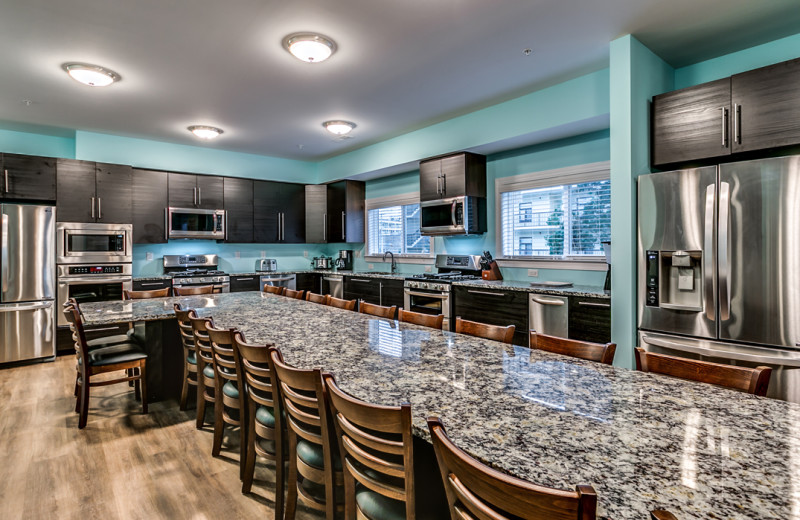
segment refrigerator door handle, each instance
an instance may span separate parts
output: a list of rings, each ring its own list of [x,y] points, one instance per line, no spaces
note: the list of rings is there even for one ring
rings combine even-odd
[[[46,301],[44,302],[31,303],[15,304],[10,304],[0,305],[0,313],[9,312],[17,312],[47,309],[53,306],[53,301]]]
[[[704,311],[707,319],[714,321],[716,311],[714,303],[714,272],[715,266],[714,241],[715,203],[716,195],[716,185],[712,184],[706,187],[705,222],[704,230],[703,263],[704,297]]]
[[[8,253],[8,232],[9,218],[7,214],[2,214],[2,243],[0,247],[2,251],[0,261],[2,272],[1,276],[2,276],[0,292],[5,295],[8,285],[8,273],[9,269],[8,262],[9,264]]]
[[[726,182],[720,182],[720,188],[719,211],[719,236],[718,259],[719,286],[720,294],[719,300],[720,316],[721,321],[730,319],[731,292],[730,237],[730,184]]]
[[[647,344],[678,351],[691,353],[708,357],[762,364],[768,364],[780,366],[800,367],[800,358],[795,354],[788,354],[784,351],[777,349],[771,349],[776,355],[770,355],[770,349],[755,347],[747,351],[718,350],[714,348],[674,341],[645,334],[642,337],[642,341]],[[757,353],[758,349],[764,353]]]

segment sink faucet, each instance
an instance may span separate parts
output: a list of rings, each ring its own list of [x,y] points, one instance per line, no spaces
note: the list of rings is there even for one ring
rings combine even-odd
[[[386,257],[387,255],[391,255],[391,272],[392,274],[396,273],[397,266],[396,263],[393,252],[387,250],[383,255],[383,259],[384,263],[386,261]]]

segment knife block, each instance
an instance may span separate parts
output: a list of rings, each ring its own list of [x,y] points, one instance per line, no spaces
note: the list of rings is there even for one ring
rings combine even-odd
[[[489,269],[482,271],[482,279],[491,281],[496,280],[503,280],[503,278],[496,261],[492,260],[489,264]]]

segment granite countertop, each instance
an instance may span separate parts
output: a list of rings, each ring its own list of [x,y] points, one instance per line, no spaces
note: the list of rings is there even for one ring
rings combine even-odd
[[[605,291],[601,286],[573,285],[572,287],[554,288],[532,286],[531,282],[506,280],[493,281],[479,280],[467,281],[453,282],[453,285],[480,288],[487,288],[519,291],[532,293],[565,296],[577,296],[610,299],[610,291]]]
[[[270,272],[247,272],[227,273],[231,276],[276,276],[306,273],[340,275],[375,278],[396,279],[403,280],[411,274],[387,273],[372,271],[361,272],[347,271],[302,269],[300,270],[285,270]],[[144,275],[146,276],[134,277],[133,281],[163,280],[172,278],[172,275]]]
[[[171,275],[144,275],[146,276],[133,277],[132,281],[153,281],[166,280],[170,280],[174,277]]]
[[[254,292],[189,297],[84,304],[80,306],[88,325],[171,318],[173,301],[197,309],[200,315],[213,317],[217,326],[240,328],[250,342],[271,342],[283,350],[287,362],[302,367],[322,367],[334,373],[343,389],[366,401],[389,404],[412,403],[414,434],[429,440],[425,419],[428,415],[440,415],[454,441],[469,453],[500,470],[543,485],[572,490],[578,484],[591,484],[597,492],[599,518],[646,519],[651,509],[668,508],[682,520],[775,518],[800,520],[800,405],[759,397],[711,386],[613,367],[481,339],[386,320],[303,301]]]

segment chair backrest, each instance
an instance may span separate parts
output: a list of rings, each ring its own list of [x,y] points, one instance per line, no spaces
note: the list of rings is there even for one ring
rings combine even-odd
[[[768,388],[772,371],[771,367],[761,366],[754,368],[742,367],[684,358],[648,352],[637,346],[635,353],[637,370],[656,373],[695,381],[702,382],[739,390],[759,396],[765,396]]]
[[[302,290],[293,290],[286,288],[283,295],[290,298],[299,299],[303,299],[304,291]]]
[[[202,318],[198,317],[195,311],[191,309],[189,316],[193,332],[198,364],[198,377],[205,365],[209,363],[213,363],[213,354],[207,327],[213,326],[213,318]]]
[[[185,309],[178,303],[174,303],[174,310],[179,329],[179,333],[184,351],[185,357],[195,351],[195,347],[194,334],[191,319],[192,316],[196,317],[197,316],[193,309]]]
[[[415,501],[411,407],[408,403],[400,406],[382,406],[370,404],[352,397],[338,387],[332,375],[326,374],[322,376],[325,383],[343,465],[352,477],[363,486],[386,497],[405,502],[407,520],[415,520]]]
[[[236,331],[233,336],[235,349],[238,353],[242,370],[242,377],[246,384],[248,399],[252,400],[256,406],[266,406],[274,411],[275,429],[280,431],[282,422],[277,391],[273,384],[269,349],[273,344],[259,345],[247,343],[242,332]]]
[[[677,520],[677,517],[673,514],[667,511],[661,510],[656,510],[651,512],[651,520]]]
[[[397,307],[396,305],[390,307],[372,304],[361,300],[358,305],[360,314],[361,313],[394,320],[396,315]]]
[[[510,344],[512,342],[515,331],[515,325],[502,326],[492,325],[466,320],[456,317],[455,333],[459,333],[502,342]]]
[[[455,445],[449,438],[439,418],[428,418],[428,424],[453,519],[469,519],[506,520],[511,519],[534,520],[594,520],[596,516],[597,497],[593,487],[586,485],[576,486],[576,491],[564,491],[537,485],[507,475],[480,463]]]
[[[80,360],[79,369],[83,372],[88,366],[88,353],[86,336],[80,312],[76,304],[74,305],[66,305],[63,310],[65,317],[70,324],[76,356]]]
[[[610,365],[613,363],[616,347],[616,343],[610,343],[602,344],[569,339],[537,333],[534,331],[530,331],[530,348],[542,350]]]
[[[263,292],[271,293],[274,294],[279,295],[283,295],[285,290],[285,287],[281,286],[275,286],[267,284],[266,283],[263,287]]]
[[[211,294],[217,292],[221,292],[221,289],[215,291],[215,287],[212,285],[203,285],[200,286],[173,287],[173,292],[175,296],[185,296],[194,295]]]
[[[223,329],[217,328],[212,324],[207,326],[207,330],[211,348],[213,355],[215,377],[222,383],[226,380],[237,383],[237,388],[241,388],[239,377],[239,362],[234,349],[234,341],[233,339],[236,329]]]
[[[127,300],[140,299],[148,299],[155,298],[166,297],[170,296],[170,288],[162,288],[164,289],[145,290],[141,291],[127,290],[123,290],[123,299]]]
[[[330,296],[328,300],[327,305],[345,310],[354,311],[356,306],[357,300],[345,300]]]
[[[305,296],[306,301],[314,302],[315,303],[327,305],[330,295],[322,295],[314,293],[308,291]]]
[[[444,314],[434,315],[430,315],[399,309],[398,314],[398,321],[405,322],[427,327],[442,329],[443,322],[444,318]]]

